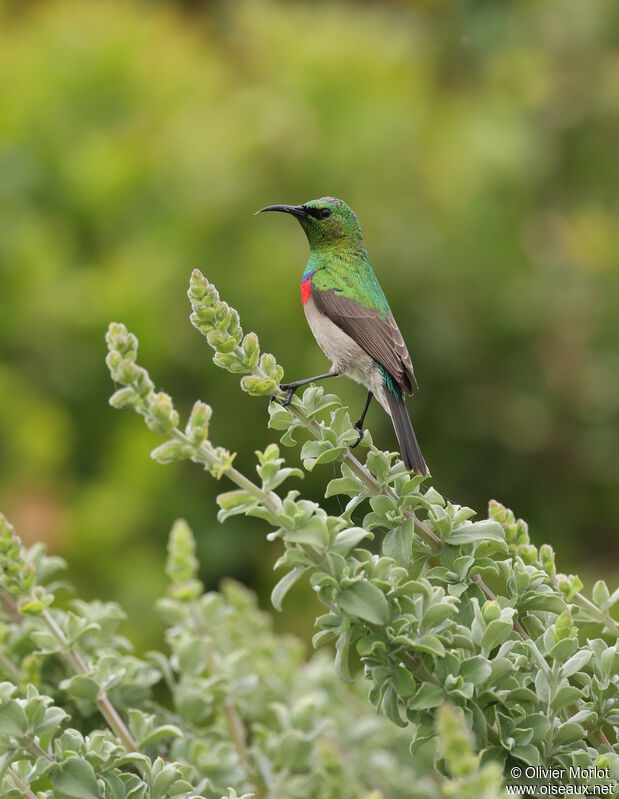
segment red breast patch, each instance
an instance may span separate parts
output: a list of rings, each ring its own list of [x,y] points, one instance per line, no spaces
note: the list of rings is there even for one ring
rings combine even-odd
[[[302,304],[304,305],[308,302],[311,297],[311,286],[310,284],[311,280],[311,276],[301,283],[301,294]]]

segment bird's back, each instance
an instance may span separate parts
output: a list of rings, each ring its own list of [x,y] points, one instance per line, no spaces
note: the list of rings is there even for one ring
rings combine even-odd
[[[371,265],[365,250],[356,249],[352,251],[335,251],[315,259],[311,278],[312,288],[321,291],[333,290],[337,294],[345,297],[356,302],[362,307],[378,311],[383,318],[391,314],[391,309],[383,291]]]

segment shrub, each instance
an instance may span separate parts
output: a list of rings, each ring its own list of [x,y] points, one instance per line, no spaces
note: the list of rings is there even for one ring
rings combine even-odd
[[[306,662],[297,640],[276,636],[251,595],[239,585],[227,582],[219,593],[205,593],[198,579],[192,532],[183,520],[171,532],[167,570],[171,586],[157,607],[166,624],[167,650],[137,658],[119,631],[123,611],[112,603],[55,600],[66,588],[56,577],[62,563],[37,546],[25,550],[7,520],[0,526],[0,594],[4,611],[0,660],[0,726],[2,795],[94,799],[98,797],[287,797],[502,797],[504,776],[516,766],[584,770],[580,785],[607,785],[619,766],[613,746],[619,724],[617,625],[610,612],[619,597],[599,581],[588,601],[577,576],[558,574],[552,549],[531,544],[526,524],[498,502],[491,501],[487,519],[472,521],[473,510],[449,502],[427,481],[406,471],[397,455],[379,450],[364,432],[365,463],[348,449],[356,437],[346,407],[320,387],[310,387],[287,408],[278,403],[283,370],[270,353],[262,353],[255,333],[244,334],[238,317],[201,273],[194,270],[189,290],[193,323],[215,351],[215,364],[241,376],[241,387],[252,396],[269,397],[269,425],[289,448],[302,436],[301,469],[287,466],[275,443],[257,454],[256,479],[235,469],[233,453],[209,440],[210,407],[198,400],[183,428],[169,394],[157,392],[147,371],[137,363],[138,340],[121,324],[109,325],[107,364],[118,388],[109,402],[116,408],[133,408],[164,441],[151,454],[160,463],[189,459],[235,487],[218,495],[220,522],[238,514],[264,519],[283,551],[275,566],[286,571],[271,595],[274,606],[281,610],[287,592],[300,578],[308,581],[327,611],[316,619],[315,647],[335,642],[334,662],[325,648]],[[325,464],[339,464],[340,475],[327,484],[325,495],[349,498],[338,517],[283,484]]]

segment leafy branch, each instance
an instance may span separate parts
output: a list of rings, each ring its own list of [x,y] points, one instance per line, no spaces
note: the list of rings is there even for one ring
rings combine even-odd
[[[36,572],[35,565],[19,558],[21,545],[12,526],[0,513],[0,562],[4,573],[11,578],[6,581],[6,587],[0,587],[0,596],[4,605],[15,620],[26,614],[31,617],[37,617],[49,631],[60,654],[77,675],[88,677],[91,673],[80,653],[71,643],[48,609],[54,597],[40,585],[35,584]],[[95,701],[102,715],[127,752],[138,752],[137,743],[109,698],[104,688],[99,686]],[[21,602],[18,606],[11,593],[21,596]]]
[[[435,709],[447,700],[459,707],[474,731],[479,748],[497,758],[520,759],[533,764],[592,755],[594,748],[581,748],[586,737],[610,743],[603,726],[617,723],[615,704],[595,699],[585,667],[608,668],[597,663],[607,645],[602,639],[588,650],[577,652],[579,616],[572,615],[573,599],[582,586],[576,577],[557,576],[551,547],[534,548],[525,524],[497,502],[490,503],[489,519],[471,523],[472,510],[446,502],[434,488],[422,489],[423,479],[408,474],[396,456],[375,449],[367,432],[363,443],[369,451],[364,465],[348,451],[356,436],[347,411],[335,396],[313,386],[287,408],[274,401],[269,405],[270,427],[283,431],[282,444],[292,446],[298,429],[309,431],[314,439],[304,443],[300,454],[305,470],[339,460],[342,475],[329,483],[325,496],[345,494],[350,500],[340,517],[332,517],[291,490],[283,498],[274,490],[299,471],[288,468],[273,444],[258,456],[259,485],[234,469],[232,454],[210,444],[204,425],[196,436],[195,407],[183,433],[169,396],[156,392],[135,362],[138,341],[121,326],[112,325],[108,337],[111,376],[122,385],[110,401],[116,406],[130,406],[143,415],[150,426],[170,436],[152,455],[162,461],[188,458],[204,465],[215,477],[227,476],[238,489],[219,495],[220,521],[237,514],[260,516],[275,528],[268,538],[282,538],[287,549],[276,565],[290,567],[273,591],[273,602],[279,609],[287,591],[302,575],[307,575],[329,613],[317,619],[316,645],[336,640],[336,668],[343,679],[350,680],[349,652],[356,647],[372,686],[369,699],[399,726],[414,728],[414,750],[434,736]],[[193,272],[189,293],[193,307],[192,321],[215,350],[214,363],[242,376],[241,386],[252,395],[278,398],[283,371],[272,355],[260,352],[257,336],[243,333],[238,316],[198,271]],[[518,705],[511,713],[497,713],[496,700],[505,679],[505,704],[517,684]],[[383,530],[382,556],[372,555],[360,545],[377,530]],[[359,526],[352,519],[366,501],[371,508]],[[571,685],[571,676],[587,682],[586,688]],[[608,608],[596,607],[603,622],[611,603],[608,594]],[[526,619],[527,631],[516,616]]]
[[[213,362],[218,366],[236,374],[242,374],[241,388],[253,396],[268,396],[276,402],[284,399],[286,393],[279,388],[284,376],[283,368],[277,364],[273,356],[267,353],[260,355],[258,338],[255,333],[243,334],[238,313],[219,297],[217,289],[196,269],[192,272],[188,294],[192,309],[190,320],[215,351]],[[311,394],[311,401],[306,391],[305,399],[294,396],[286,412],[275,406],[270,407],[270,427],[287,430],[281,441],[287,445],[294,443],[293,432],[297,427],[303,428],[322,444],[335,443],[328,435],[328,427],[315,419],[318,412],[342,406],[336,395],[325,395],[317,402]],[[565,593],[585,610],[591,618],[604,624],[613,635],[619,635],[619,626],[603,603],[611,607],[619,600],[619,589],[610,597],[608,589],[596,586],[604,600],[597,606],[574,587],[583,584],[574,576],[558,575],[553,585]],[[350,471],[368,490],[368,495],[385,495],[396,501],[395,494],[387,481],[380,481],[351,451],[347,445],[357,438],[341,437],[335,441],[341,446],[328,450],[322,449],[323,456],[315,462],[328,462],[324,455],[342,460]],[[530,546],[526,524],[521,520],[516,521],[511,512],[491,503],[504,523],[509,523],[521,549]],[[441,537],[409,510],[405,510],[403,515],[414,519],[415,529],[440,551],[443,544]],[[492,600],[496,597],[479,573],[472,577],[488,599]],[[530,637],[520,622],[514,617],[514,628],[524,638]],[[366,430],[364,443],[371,447],[371,437]],[[312,469],[315,464],[310,460],[307,465]]]
[[[269,426],[280,433],[282,446],[292,447],[301,433],[301,468],[287,466],[276,443],[257,453],[256,476],[244,475],[234,464],[234,454],[210,441],[211,407],[198,400],[183,426],[169,394],[157,391],[147,371],[137,363],[138,340],[122,325],[109,325],[107,362],[117,388],[110,401],[114,407],[134,409],[163,440],[151,453],[161,464],[188,459],[233,486],[218,496],[220,522],[236,515],[259,517],[270,527],[267,537],[284,545],[275,567],[286,570],[271,594],[274,606],[281,610],[289,589],[304,577],[326,610],[317,618],[314,645],[322,650],[306,663],[298,641],[277,637],[245,589],[227,582],[219,593],[205,593],[200,582],[193,535],[185,521],[174,524],[168,547],[169,592],[156,605],[166,625],[167,653],[156,651],[137,659],[117,629],[124,616],[114,603],[72,601],[67,609],[56,601],[55,574],[63,564],[38,545],[25,549],[6,519],[0,525],[0,676],[0,793],[8,799],[139,799],[241,799],[410,798],[444,796],[503,798],[502,776],[513,764],[580,769],[585,786],[603,784],[600,773],[619,769],[613,746],[619,726],[619,666],[613,610],[619,596],[599,580],[588,600],[577,577],[557,574],[553,549],[532,545],[526,524],[498,502],[490,501],[487,518],[475,520],[472,509],[448,502],[426,481],[406,471],[396,454],[379,451],[366,431],[364,462],[349,451],[357,435],[338,397],[311,386],[286,409],[277,402],[283,371],[271,354],[261,352],[256,334],[244,334],[238,317],[199,272],[193,272],[190,290],[192,320],[215,350],[215,363],[241,376],[241,386],[252,395],[269,397]],[[285,484],[324,463],[339,464],[339,475],[327,483],[325,495],[346,497],[345,510],[335,516]],[[362,676],[352,666],[355,649],[362,666]],[[335,644],[334,664],[322,645]]]

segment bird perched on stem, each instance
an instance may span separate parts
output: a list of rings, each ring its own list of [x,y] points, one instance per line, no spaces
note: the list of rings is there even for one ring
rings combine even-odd
[[[401,333],[370,263],[359,222],[354,212],[344,201],[329,196],[299,205],[273,205],[262,208],[260,212],[275,211],[287,213],[297,218],[309,241],[310,255],[301,280],[301,297],[307,320],[317,343],[333,364],[329,372],[282,385],[287,394],[283,404],[289,404],[297,388],[308,383],[344,374],[366,387],[368,394],[361,416],[355,425],[361,441],[365,416],[373,395],[391,417],[406,467],[424,475],[428,470],[418,444],[405,402],[405,396],[413,393],[413,385],[417,387],[411,359]]]

